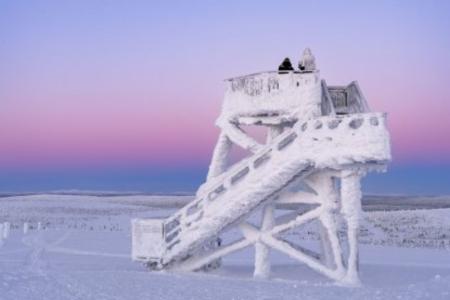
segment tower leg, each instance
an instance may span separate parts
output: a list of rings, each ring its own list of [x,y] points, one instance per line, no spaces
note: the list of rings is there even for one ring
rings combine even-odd
[[[342,257],[342,249],[340,245],[338,237],[337,224],[335,217],[335,213],[328,211],[329,212],[324,212],[320,219],[322,223],[326,230],[327,235],[326,237],[328,238],[326,243],[328,246],[328,251],[331,251],[328,253],[329,261],[325,262],[327,267],[333,267],[340,273],[344,274],[344,269]]]
[[[342,251],[339,243],[336,217],[338,205],[338,192],[335,185],[335,180],[334,173],[329,171],[325,171],[316,174],[310,177],[315,189],[318,194],[323,210],[319,218],[320,221],[319,226],[319,232],[321,240],[322,258],[323,264],[330,268],[336,268],[337,271],[343,273]]]
[[[271,269],[270,256],[270,247],[259,241],[255,243],[255,262],[254,277],[261,278],[269,278]],[[272,229],[274,225],[274,204],[269,204],[264,207],[263,212],[261,226],[261,231],[267,231]],[[277,136],[283,132],[283,127],[279,125],[269,126],[267,137],[267,143],[269,143]]]
[[[222,132],[219,137],[213,153],[213,155],[208,172],[207,179],[208,180],[221,174],[226,171],[227,166],[228,162],[228,156],[232,146],[232,143],[224,132]]]
[[[270,251],[269,247],[260,241],[255,243],[255,262],[254,277],[259,278],[267,278],[270,276],[271,266],[270,260],[269,255],[270,257]],[[262,218],[261,231],[266,231],[272,229],[274,225],[274,218],[273,214],[274,210],[274,206],[271,204],[269,204],[264,207],[263,214]]]
[[[361,176],[360,172],[352,170],[346,170],[342,172],[341,179],[341,189],[342,213],[347,225],[348,251],[348,257],[347,272],[343,280],[344,283],[352,285],[359,285],[360,281],[358,272],[359,266],[358,240],[359,228],[359,221],[361,210],[361,188],[360,184]]]

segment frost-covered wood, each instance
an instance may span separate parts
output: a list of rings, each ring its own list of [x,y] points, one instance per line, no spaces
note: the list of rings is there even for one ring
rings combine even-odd
[[[348,230],[347,234],[348,238],[348,246],[349,250],[347,266],[347,272],[343,280],[347,283],[356,285],[359,284],[358,267],[358,242],[359,220],[361,213],[361,193],[360,180],[362,175],[360,171],[356,170],[342,170],[341,185],[342,211]]]
[[[229,79],[221,114],[216,123],[221,130],[213,155],[206,182],[199,187],[194,200],[163,221],[160,241],[162,252],[156,263],[159,269],[190,271],[199,270],[228,254],[249,246],[255,246],[255,277],[266,278],[270,275],[269,251],[273,248],[303,263],[327,277],[345,284],[354,285],[359,284],[358,269],[358,251],[357,236],[361,203],[360,178],[368,171],[384,167],[390,159],[390,143],[384,113],[372,113],[357,83],[353,82],[345,87],[328,87],[316,69],[314,57],[308,48],[300,63],[302,70],[285,72],[265,72]],[[287,231],[314,221],[318,222],[322,248],[321,254],[308,249],[283,236]],[[217,248],[206,247],[226,231],[238,227],[243,239],[228,242]],[[268,132],[266,144],[261,144],[240,128],[249,124],[265,126]],[[228,158],[233,145],[249,150],[253,154],[230,166]],[[274,218],[276,207],[294,205],[299,210]],[[342,242],[338,237],[338,219],[344,219],[347,230],[347,238]],[[249,224],[246,220],[255,213],[262,214],[260,227]],[[343,248],[348,249],[348,255],[344,255]]]
[[[349,85],[345,86],[329,86],[327,90],[333,104],[334,110],[337,114],[343,114],[360,113],[369,112],[370,110],[369,106],[357,82],[353,80]]]

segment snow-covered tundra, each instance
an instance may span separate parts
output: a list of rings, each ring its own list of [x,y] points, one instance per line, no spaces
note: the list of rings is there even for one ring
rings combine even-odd
[[[272,272],[270,280],[253,280],[253,251],[247,249],[226,257],[221,268],[208,273],[200,272],[185,274],[165,272],[150,272],[144,265],[130,261],[130,218],[147,217],[166,217],[174,211],[172,207],[181,206],[191,200],[192,196],[116,196],[112,197],[55,195],[32,195],[0,198],[0,222],[9,222],[10,230],[9,236],[2,238],[0,244],[0,299],[47,299],[54,300],[77,299],[299,299],[450,299],[450,208],[434,209],[380,211],[397,203],[391,196],[384,207],[380,196],[374,206],[364,202],[363,207],[374,211],[364,212],[360,235],[360,274],[363,285],[358,288],[349,288],[340,286],[312,271],[304,265],[272,251]],[[320,247],[316,224],[312,223],[291,235],[312,249]],[[394,208],[414,207],[414,200],[407,205],[402,197],[402,204]],[[29,225],[28,233],[23,233],[23,225],[26,221]],[[439,203],[449,203],[448,199]]]

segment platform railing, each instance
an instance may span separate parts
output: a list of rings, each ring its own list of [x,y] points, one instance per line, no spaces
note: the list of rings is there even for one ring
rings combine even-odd
[[[312,83],[318,81],[318,76],[316,72],[309,72],[289,71],[286,73],[280,73],[277,71],[270,71],[268,72],[262,72],[239,77],[231,78],[227,80],[229,83],[229,91],[234,92],[244,93],[249,96],[258,96],[280,90],[287,87],[293,87],[297,88],[310,85]],[[314,75],[314,80],[310,78]]]

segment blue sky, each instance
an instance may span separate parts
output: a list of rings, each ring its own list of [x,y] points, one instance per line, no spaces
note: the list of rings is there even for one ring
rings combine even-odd
[[[96,189],[150,191],[194,191],[204,179],[211,154],[219,132],[213,123],[219,114],[224,90],[223,78],[275,68],[288,55],[296,62],[305,46],[312,48],[322,75],[329,84],[345,84],[357,79],[373,110],[387,112],[394,160],[386,174],[371,174],[364,182],[364,191],[372,193],[407,193],[435,194],[450,193],[450,89],[450,1],[118,1],[4,1],[0,2],[0,137],[0,191],[39,191],[61,189]]]

